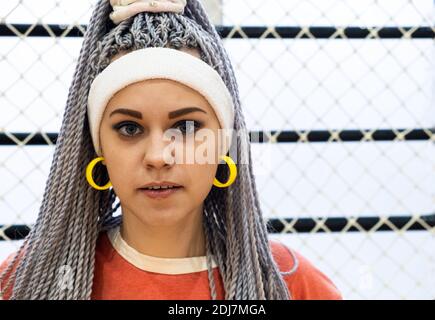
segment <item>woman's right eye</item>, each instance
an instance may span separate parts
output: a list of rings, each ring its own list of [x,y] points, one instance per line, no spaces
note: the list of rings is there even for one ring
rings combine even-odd
[[[116,125],[113,126],[114,129],[118,131],[121,135],[128,137],[132,137],[136,136],[135,131],[136,133],[138,128],[140,132],[140,126],[137,125],[137,124],[130,122],[123,122],[125,123],[120,123]]]

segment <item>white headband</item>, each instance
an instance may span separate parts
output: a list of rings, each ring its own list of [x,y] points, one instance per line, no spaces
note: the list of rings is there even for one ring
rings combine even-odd
[[[88,119],[93,143],[98,156],[102,156],[99,137],[100,125],[104,111],[111,98],[116,92],[133,83],[148,79],[168,79],[182,83],[201,93],[213,108],[224,133],[232,132],[234,121],[234,108],[231,94],[217,71],[201,59],[177,49],[158,47],[150,47],[130,52],[111,62],[92,82],[88,98]],[[229,143],[222,143],[221,155],[225,155],[228,151],[231,143],[231,138]]]

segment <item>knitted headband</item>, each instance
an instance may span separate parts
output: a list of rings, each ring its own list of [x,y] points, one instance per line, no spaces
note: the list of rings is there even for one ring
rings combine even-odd
[[[172,48],[152,47],[131,51],[112,62],[93,80],[90,89],[87,108],[89,125],[94,146],[98,157],[102,155],[99,138],[100,125],[104,111],[111,98],[116,92],[133,83],[148,79],[167,79],[177,81],[190,87],[203,95],[215,111],[223,133],[232,132],[234,121],[234,107],[231,94],[217,71],[200,59],[188,53]],[[222,139],[220,155],[224,155],[228,152],[231,142],[231,138],[228,144]]]

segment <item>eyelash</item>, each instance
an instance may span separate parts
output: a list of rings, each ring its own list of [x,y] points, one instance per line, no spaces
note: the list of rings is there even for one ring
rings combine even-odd
[[[134,126],[137,128],[141,127],[140,126],[134,122],[120,122],[120,123],[113,125],[112,128],[116,130],[123,136],[130,138],[134,137],[135,135],[126,134],[121,132],[121,129],[126,127],[129,126]],[[173,126],[180,125],[184,125],[189,121],[193,122],[193,124],[195,128],[194,133],[202,127],[202,123],[200,121],[192,120],[183,120],[178,122]],[[184,135],[187,133],[182,130],[181,131]]]

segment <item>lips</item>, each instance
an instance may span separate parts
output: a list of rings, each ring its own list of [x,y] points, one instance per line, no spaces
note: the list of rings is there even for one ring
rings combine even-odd
[[[158,186],[142,187],[139,189],[152,190],[150,189],[155,190],[162,190],[175,188],[180,187],[182,186],[177,186],[173,185],[175,186],[161,186],[163,187]]]
[[[182,188],[181,185],[180,187],[176,187],[163,189],[151,189],[141,188],[139,189],[141,193],[147,196],[152,199],[160,199],[167,198],[172,195],[179,193]]]
[[[154,181],[141,186],[140,188],[155,187],[181,187],[181,185],[177,183],[170,181]]]

